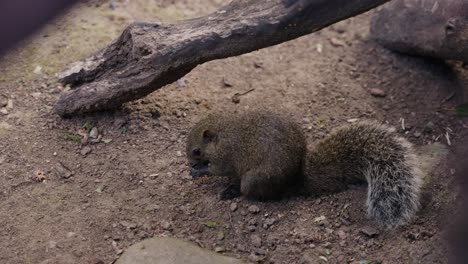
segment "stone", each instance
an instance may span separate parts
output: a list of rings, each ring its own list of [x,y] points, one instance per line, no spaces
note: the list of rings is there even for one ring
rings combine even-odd
[[[172,229],[172,224],[170,222],[163,220],[161,223],[161,227],[165,230],[171,231]]]
[[[379,231],[373,227],[367,226],[362,228],[359,231],[359,233],[363,234],[367,237],[369,238],[373,238],[379,235]]]
[[[98,127],[94,127],[90,130],[89,135],[89,137],[94,139],[98,138],[99,134],[99,132],[97,128]]]
[[[236,211],[238,207],[237,204],[238,203],[233,202],[235,203],[231,203],[230,205],[230,209],[232,212]]]
[[[424,132],[428,133],[433,131],[435,127],[435,124],[431,121],[430,121],[427,123],[426,124],[424,128]]]
[[[8,100],[9,100],[7,96],[2,94],[0,94],[0,108],[5,107],[8,105]]]
[[[273,225],[276,221],[274,218],[266,218],[263,224],[263,228],[267,229],[268,228]]]
[[[92,152],[92,149],[90,147],[86,146],[82,148],[80,153],[84,156],[85,156]]]
[[[227,77],[223,77],[223,85],[226,87],[232,87],[233,85],[231,81]]]
[[[66,179],[70,178],[73,174],[73,172],[60,162],[58,162],[55,169],[56,169],[56,173],[57,177]]]
[[[252,205],[248,207],[248,211],[251,213],[255,214],[260,212],[260,211],[259,207],[255,205]]]
[[[221,255],[206,249],[204,249],[192,243],[173,238],[156,237],[147,239],[133,245],[125,250],[125,251],[115,263],[118,264],[151,264],[155,263],[162,264],[177,264],[181,263],[188,264],[204,264],[208,263],[227,264],[247,264],[241,260]]]
[[[378,88],[374,88],[370,90],[370,94],[375,97],[384,97],[386,96],[386,92]]]
[[[257,235],[251,235],[251,241],[252,245],[256,246],[257,247],[261,247],[262,243],[262,242],[261,238]]]
[[[331,38],[330,41],[331,44],[336,47],[341,47],[346,46],[346,43],[342,40],[335,38]]]

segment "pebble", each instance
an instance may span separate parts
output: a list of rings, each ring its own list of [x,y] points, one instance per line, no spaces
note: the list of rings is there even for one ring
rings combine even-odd
[[[42,67],[40,66],[36,66],[33,72],[33,73],[38,74],[42,74]]]
[[[99,134],[99,132],[97,128],[98,127],[93,127],[89,133],[89,137],[94,139],[98,138]]]
[[[215,247],[214,251],[218,253],[225,252],[225,249],[222,247],[218,246],[216,247]]]
[[[385,97],[387,95],[385,91],[382,90],[377,88],[372,88],[374,89],[370,89],[370,94],[375,97]]]
[[[41,97],[42,93],[40,92],[35,92],[31,94],[32,97],[36,99],[39,99]]]
[[[0,111],[0,113],[4,115],[8,115],[8,110],[5,108],[1,108]]]
[[[248,227],[247,225],[247,230],[251,232],[255,232],[256,231],[256,227],[253,225],[249,225]]]
[[[265,219],[265,220],[263,224],[263,228],[267,229],[275,223],[277,221],[273,218],[269,218]]]
[[[165,230],[171,231],[172,229],[172,224],[170,222],[163,220],[161,223],[161,227]]]
[[[130,222],[126,221],[120,221],[120,224],[124,227],[128,229],[134,229],[138,226],[136,225],[138,224]]]
[[[237,203],[234,202],[230,204],[230,209],[233,213],[234,212],[236,211],[238,207]]]
[[[364,234],[366,237],[371,238],[375,237],[379,235],[379,231],[373,227],[367,226],[362,228],[359,231],[359,233]]]
[[[417,131],[414,133],[414,137],[419,138],[421,136],[421,132]]]
[[[58,162],[56,168],[56,174],[59,178],[63,178],[67,179],[70,178],[73,174],[69,169],[60,162]]]
[[[424,132],[432,132],[435,126],[435,124],[431,121],[430,121],[425,125],[424,130]]]
[[[185,79],[181,78],[182,79],[177,80],[177,84],[179,88],[183,88],[186,87],[186,83]]]
[[[8,103],[8,99],[9,100],[7,96],[5,95],[0,94],[0,108],[2,107],[6,107]]]
[[[323,45],[319,43],[317,44],[316,45],[316,50],[318,53],[322,53],[323,49]]]
[[[224,239],[225,237],[223,232],[219,232],[217,236],[217,240],[221,240],[220,241]]]
[[[323,216],[321,216],[314,218],[314,220],[313,221],[317,223],[317,222],[321,222],[327,219],[326,218],[326,217],[322,215]]]
[[[342,40],[335,38],[331,38],[330,41],[331,44],[336,47],[341,47],[346,46],[346,43]]]
[[[251,241],[252,245],[256,246],[257,247],[261,247],[262,242],[261,238],[257,235],[251,235]]]
[[[89,154],[90,152],[91,154],[92,149],[90,147],[86,146],[82,148],[81,153],[84,157],[85,156]]]
[[[223,78],[223,83],[225,87],[232,87],[233,85],[232,83],[228,78],[224,77]]]
[[[248,211],[251,213],[255,214],[260,212],[260,211],[259,207],[255,205],[252,205],[248,207]]]

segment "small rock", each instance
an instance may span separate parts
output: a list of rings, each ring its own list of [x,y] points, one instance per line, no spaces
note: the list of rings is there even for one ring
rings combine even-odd
[[[8,103],[8,99],[9,100],[7,96],[2,94],[0,94],[0,108],[2,107],[6,107]]]
[[[254,235],[256,234],[250,236],[252,245],[256,246],[257,247],[261,247],[262,242],[261,238],[257,235]]]
[[[316,50],[318,53],[322,53],[323,49],[323,45],[319,43],[317,44],[316,45]]]
[[[126,221],[120,221],[120,224],[124,227],[128,229],[134,229],[138,226],[136,225],[138,224],[130,222]]]
[[[97,128],[98,127],[93,127],[89,133],[89,137],[94,139],[98,138],[99,134],[99,132]]]
[[[62,178],[68,179],[69,178],[73,175],[72,171],[71,171],[65,166],[60,162],[58,162],[56,166],[56,173],[57,177]]]
[[[370,94],[375,97],[385,97],[387,95],[386,92],[378,88],[372,88],[374,89],[370,89]]]
[[[341,239],[345,239],[347,237],[346,233],[342,230],[338,230],[336,233]]]
[[[235,203],[231,203],[230,205],[230,209],[233,213],[234,212],[236,211],[238,207],[237,203],[233,202]]]
[[[76,233],[72,232],[68,232],[66,236],[68,237],[66,238],[71,238],[76,236]]]
[[[277,221],[273,218],[269,218],[265,219],[265,220],[263,224],[263,228],[267,229],[275,223]]]
[[[251,232],[255,232],[256,231],[256,227],[253,225],[249,225],[248,227],[247,225],[247,230]]]
[[[365,236],[369,238],[373,238],[379,235],[379,231],[373,227],[367,226],[362,228],[359,231],[360,233],[365,235]]]
[[[219,246],[215,247],[214,251],[218,253],[225,252],[225,249],[223,247]]]
[[[200,104],[202,103],[202,100],[198,98],[194,99],[195,104],[199,105]]]
[[[428,133],[433,131],[435,126],[436,125],[432,122],[430,121],[425,125],[424,130],[424,132]]]
[[[326,221],[326,217],[322,215],[323,216],[321,216],[314,218],[314,220],[313,221],[317,223],[319,222],[323,222],[325,219]]]
[[[417,131],[414,133],[414,137],[418,138],[422,135],[421,132]]]
[[[108,144],[113,141],[111,140],[113,139],[102,139],[102,142],[106,143],[104,144]]]
[[[237,250],[241,252],[245,252],[246,250],[246,248],[244,244],[237,244],[236,249],[237,247]]]
[[[170,222],[163,220],[161,223],[161,227],[165,230],[171,231],[172,229],[172,224]]]
[[[53,249],[57,247],[57,242],[52,240],[50,240],[48,244],[50,244],[47,246],[51,249]]]
[[[232,87],[233,85],[232,83],[228,78],[224,77],[223,78],[223,85],[226,87]]]
[[[84,157],[85,156],[89,154],[90,152],[91,154],[92,149],[90,147],[86,146],[82,148],[81,153]]]
[[[346,46],[346,43],[342,40],[335,38],[331,38],[330,41],[331,44],[336,47],[341,47]]]
[[[31,94],[32,97],[36,99],[39,99],[41,97],[42,93],[40,92],[35,92]]]
[[[223,232],[219,232],[217,236],[217,240],[221,241],[221,239],[222,241],[225,237]]]
[[[0,113],[4,115],[8,115],[9,112],[8,111],[6,108],[1,108],[0,111]]]
[[[254,63],[254,67],[257,68],[263,68],[263,63],[259,61],[255,61]]]
[[[259,207],[255,205],[252,205],[248,207],[248,211],[251,213],[255,214],[260,212],[260,211]]]
[[[33,73],[38,74],[42,74],[42,67],[40,66],[36,66],[33,72]]]
[[[181,78],[182,79],[177,80],[177,84],[179,88],[183,88],[186,87],[186,83],[185,79]]]
[[[232,97],[231,99],[233,103],[238,104],[240,103],[240,97],[239,93],[235,93]]]
[[[337,33],[342,34],[346,32],[346,25],[342,23],[338,23],[334,25],[333,28]]]

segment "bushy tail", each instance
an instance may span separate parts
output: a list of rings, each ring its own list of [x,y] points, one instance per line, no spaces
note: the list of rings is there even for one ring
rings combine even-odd
[[[396,135],[391,129],[381,126],[382,131],[389,140],[398,147],[395,149],[389,148],[387,152],[383,151],[378,159],[369,158],[367,168],[364,172],[368,183],[367,210],[369,215],[380,223],[388,227],[393,227],[406,224],[414,217],[420,206],[420,191],[422,183],[422,173],[419,167],[417,157],[411,144],[406,140]]]
[[[341,190],[347,185],[366,180],[368,184],[367,210],[370,217],[374,219],[380,224],[390,228],[409,222],[419,209],[419,199],[422,180],[422,174],[417,161],[417,157],[411,144],[406,140],[398,136],[393,129],[387,126],[369,122],[361,122],[338,130],[318,144],[308,157],[305,165],[306,183],[308,190],[318,193],[323,192],[333,192]]]

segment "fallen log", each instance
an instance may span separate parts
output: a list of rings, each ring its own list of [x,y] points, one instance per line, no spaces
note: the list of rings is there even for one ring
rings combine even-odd
[[[107,47],[86,58],[71,65],[59,75],[60,82],[77,86],[60,97],[54,108],[55,113],[64,116],[115,108],[126,102],[140,98],[167,84],[172,83],[186,74],[198,65],[208,61],[234,56],[278,44],[316,31],[336,22],[362,13],[389,0],[248,0],[235,0],[209,15],[172,24],[159,24],[135,23],[126,28],[121,35]]]

